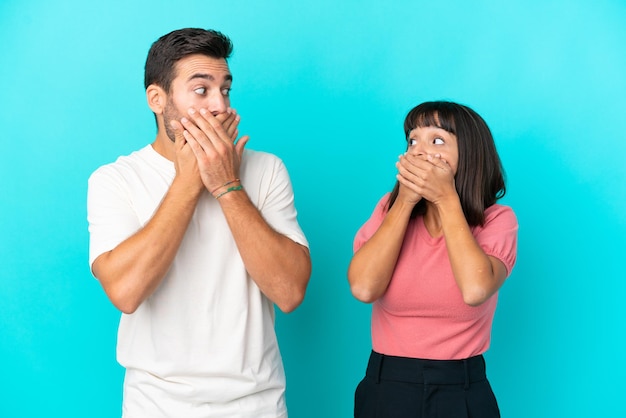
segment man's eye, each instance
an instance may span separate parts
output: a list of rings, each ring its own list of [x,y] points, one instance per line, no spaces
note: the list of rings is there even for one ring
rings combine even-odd
[[[229,96],[230,94],[231,89],[229,88],[226,88],[222,89],[222,94],[225,96]]]
[[[439,138],[435,138],[433,143],[437,145],[443,145],[444,143],[443,139],[438,137]]]
[[[418,142],[415,139],[409,139],[409,146],[413,146]]]
[[[194,92],[200,95],[204,95],[206,93],[206,89],[203,87],[202,87],[195,89]]]

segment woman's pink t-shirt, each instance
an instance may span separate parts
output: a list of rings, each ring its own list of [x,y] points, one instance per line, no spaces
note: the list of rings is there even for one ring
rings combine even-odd
[[[474,307],[465,304],[452,272],[449,260],[444,237],[432,238],[428,232],[421,216],[410,220],[392,278],[384,295],[373,304],[372,315],[372,336],[373,350],[382,354],[414,358],[446,360],[468,358],[485,352],[489,348],[492,323],[497,303],[497,293],[481,305]],[[518,222],[510,207],[496,204],[486,209],[484,226],[472,227],[472,233],[485,254],[501,259],[509,275],[516,261]],[[358,231],[354,241],[355,253],[373,235],[381,224],[386,214],[387,195],[380,200],[371,217]]]

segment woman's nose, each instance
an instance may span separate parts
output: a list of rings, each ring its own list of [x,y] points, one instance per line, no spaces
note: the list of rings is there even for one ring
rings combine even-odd
[[[426,152],[425,147],[423,141],[413,139],[409,151],[411,154],[420,156],[425,154]]]

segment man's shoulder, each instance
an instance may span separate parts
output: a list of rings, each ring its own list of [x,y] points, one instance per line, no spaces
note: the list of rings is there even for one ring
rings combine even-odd
[[[276,167],[284,166],[283,160],[275,154],[268,152],[249,149],[245,149],[242,158],[242,165],[248,166],[249,168],[256,169],[270,169]]]
[[[243,155],[245,159],[246,158],[252,159],[258,161],[282,161],[278,156],[274,154],[269,152],[250,149],[246,148]]]
[[[90,177],[91,178],[102,176],[122,176],[126,173],[135,172],[147,164],[150,160],[155,157],[151,155],[155,152],[149,144],[144,147],[134,151],[129,154],[119,156],[115,161],[102,165],[93,172]]]

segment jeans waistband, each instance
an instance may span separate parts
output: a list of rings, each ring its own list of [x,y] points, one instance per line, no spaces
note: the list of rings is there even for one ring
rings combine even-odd
[[[377,383],[381,380],[388,380],[412,383],[433,384],[463,384],[467,388],[469,384],[485,380],[486,376],[485,362],[482,355],[475,356],[467,359],[459,360],[431,360],[391,356],[385,355],[372,351],[368,364],[366,375],[375,379]]]

